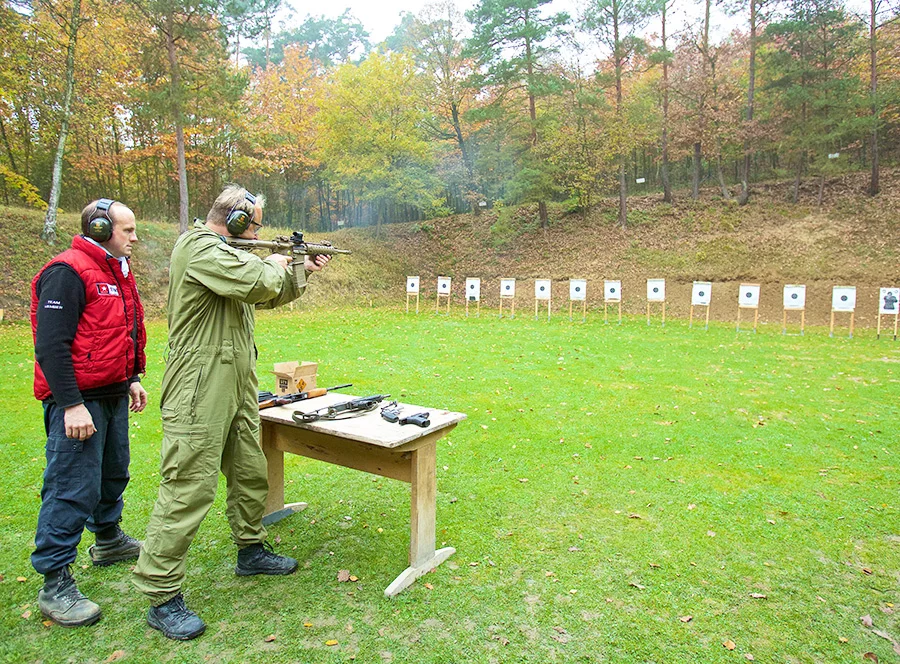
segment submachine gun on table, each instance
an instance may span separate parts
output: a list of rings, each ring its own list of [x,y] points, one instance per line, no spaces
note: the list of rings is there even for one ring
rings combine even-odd
[[[303,261],[296,257],[307,256],[345,254],[352,254],[351,250],[335,248],[328,240],[320,243],[311,243],[304,241],[302,231],[294,231],[290,237],[282,235],[270,241],[249,239],[234,237],[225,237],[227,244],[233,247],[250,251],[257,250],[268,250],[272,253],[279,253],[293,257],[293,272],[295,283],[299,289],[302,283],[299,270],[303,270]]]

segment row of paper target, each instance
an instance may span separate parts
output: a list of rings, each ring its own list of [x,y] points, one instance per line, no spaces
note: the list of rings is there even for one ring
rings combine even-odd
[[[856,307],[856,286],[834,286],[832,294],[832,311],[853,312]],[[785,285],[783,289],[783,306],[785,310],[804,310],[806,306],[806,285]],[[900,298],[900,288],[880,288],[879,301],[879,314],[897,315]],[[761,284],[741,284],[738,297],[738,306],[746,308],[759,308]],[[710,306],[712,297],[712,282],[693,282],[691,300],[691,306]],[[666,279],[647,279],[646,297],[648,302],[666,302]],[[617,303],[623,300],[621,280],[604,280],[604,303]],[[587,299],[587,279],[569,279],[569,299],[573,301],[583,301]],[[465,278],[465,300],[479,302],[481,297],[481,280],[477,278]],[[552,279],[536,279],[534,283],[534,296],[536,300],[551,300]],[[516,278],[500,279],[500,298],[513,298],[516,293]],[[451,297],[452,289],[452,277],[437,277],[437,295]],[[416,276],[407,276],[407,295],[418,295],[420,291],[420,278]]]

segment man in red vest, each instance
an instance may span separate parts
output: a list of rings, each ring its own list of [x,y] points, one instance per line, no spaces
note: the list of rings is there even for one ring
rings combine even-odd
[[[101,616],[101,608],[79,592],[70,570],[85,526],[96,535],[96,543],[89,550],[93,564],[100,566],[137,558],[142,543],[121,531],[122,496],[129,479],[128,410],[142,412],[148,402],[139,377],[144,372],[146,335],[142,307],[129,262],[133,246],[137,241],[135,215],[124,205],[106,198],[87,204],[82,213],[82,235],[74,236],[71,248],[52,259],[32,281],[31,318],[35,347],[34,394],[43,404],[45,428],[47,433],[46,462],[32,564],[45,580],[37,601],[43,615],[60,625],[70,627],[94,624]]]

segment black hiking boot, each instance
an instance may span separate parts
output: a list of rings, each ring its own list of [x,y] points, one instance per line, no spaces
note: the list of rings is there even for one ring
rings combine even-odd
[[[94,566],[106,566],[121,561],[137,559],[140,553],[142,542],[124,533],[117,524],[111,534],[96,533],[96,544],[89,547],[89,553]]]
[[[84,596],[78,589],[68,565],[44,575],[44,587],[39,591],[38,602],[40,610],[43,615],[57,624],[64,627],[90,626],[101,618],[102,613],[99,606]]]
[[[238,559],[235,571],[238,576],[245,576],[261,574],[274,575],[285,575],[294,573],[298,567],[298,561],[292,558],[275,554],[272,547],[268,542],[252,544],[238,551]]]
[[[160,631],[169,639],[186,641],[196,638],[205,631],[206,625],[198,615],[186,607],[183,596],[181,593],[161,605],[149,608],[147,622],[151,627]]]

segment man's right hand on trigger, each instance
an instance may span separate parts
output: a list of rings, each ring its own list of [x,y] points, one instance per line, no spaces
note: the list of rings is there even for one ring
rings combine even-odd
[[[83,403],[65,409],[64,419],[66,437],[83,441],[91,437],[96,431],[92,418],[90,413]]]
[[[289,265],[292,259],[288,256],[281,254],[277,253],[273,253],[266,257],[265,261],[266,260],[276,263],[282,267],[286,270],[289,270]]]

